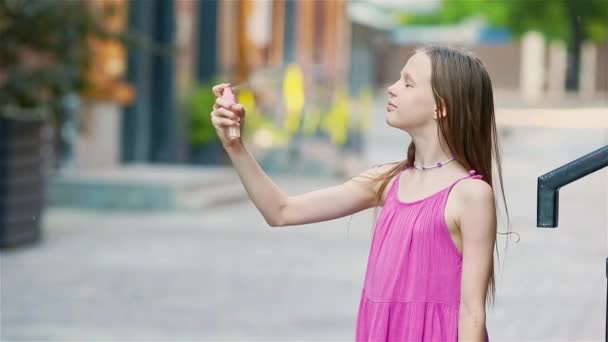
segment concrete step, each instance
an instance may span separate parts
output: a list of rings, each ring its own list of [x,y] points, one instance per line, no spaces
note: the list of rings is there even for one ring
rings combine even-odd
[[[216,166],[195,167],[191,166],[159,165],[139,165],[135,164],[104,170],[66,172],[52,176],[47,185],[47,204],[51,206],[98,209],[139,210],[200,210],[235,201],[247,200],[247,195],[234,169],[230,167]]]

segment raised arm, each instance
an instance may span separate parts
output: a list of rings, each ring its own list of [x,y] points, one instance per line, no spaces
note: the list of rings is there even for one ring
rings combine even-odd
[[[321,189],[294,196],[289,196],[276,185],[262,169],[252,156],[242,144],[236,144],[226,149],[244,187],[254,204],[262,214],[269,225],[273,227],[280,227],[320,222],[340,218],[375,206],[374,198],[379,184],[372,184],[371,179],[387,169],[386,165],[372,168],[339,185]]]
[[[283,204],[281,208],[279,226],[285,226],[298,225],[318,222],[330,220],[350,215],[363,210],[376,206],[375,197],[379,187],[379,183],[372,183],[371,180],[378,176],[380,173],[387,170],[387,166],[383,165],[378,167],[372,168],[365,171],[341,184],[293,196],[289,196]]]
[[[220,96],[227,85],[221,84],[212,88],[218,98],[211,114],[214,126],[249,197],[271,227],[298,225],[335,219],[375,206],[374,200],[379,184],[370,182],[376,176],[389,168],[392,164],[387,164],[372,168],[341,184],[295,196],[289,196],[277,186],[263,170],[245,146],[241,138],[230,140],[226,133],[227,127],[234,126],[245,121],[245,109],[239,104],[231,104],[223,100]]]

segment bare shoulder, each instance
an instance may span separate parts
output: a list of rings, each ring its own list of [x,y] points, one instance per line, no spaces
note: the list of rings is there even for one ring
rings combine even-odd
[[[381,176],[387,173],[400,163],[398,162],[387,163],[374,165],[360,173],[347,182],[348,183],[356,184],[360,186],[365,187],[369,192],[375,193],[379,190],[381,183],[377,181]],[[394,177],[389,183],[385,190],[389,188],[391,183],[394,182]]]
[[[494,192],[492,186],[483,180],[481,179],[465,179],[460,182],[454,187],[457,193],[460,200],[466,205],[482,204],[483,203],[494,202]]]
[[[374,178],[382,175],[394,168],[400,162],[390,162],[392,163],[377,164],[372,166],[366,170],[359,174],[359,176],[365,176],[374,177]]]
[[[454,209],[457,209],[452,212],[453,218],[458,224],[462,228],[461,224],[465,221],[481,221],[483,217],[490,217],[494,216],[496,211],[493,187],[482,179],[465,179],[456,184],[453,190],[455,194]]]

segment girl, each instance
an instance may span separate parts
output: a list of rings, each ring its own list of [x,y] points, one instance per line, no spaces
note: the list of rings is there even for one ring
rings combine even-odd
[[[493,175],[493,159],[497,167],[502,190],[502,175],[494,114],[493,94],[490,79],[481,61],[466,50],[439,46],[427,46],[420,49],[407,61],[396,82],[389,87],[386,114],[386,124],[409,133],[412,139],[405,160],[373,167],[339,185],[290,197],[274,184],[247,150],[240,139],[231,140],[226,137],[226,128],[232,125],[241,126],[246,113],[242,105],[228,103],[220,97],[227,84],[216,85],[213,90],[218,98],[211,114],[213,123],[249,196],[271,227],[284,227],[335,219],[374,207],[383,207],[375,225],[358,312],[356,330],[356,341],[489,341],[486,326],[486,303],[494,300],[494,267],[493,250],[496,245],[496,212]]]

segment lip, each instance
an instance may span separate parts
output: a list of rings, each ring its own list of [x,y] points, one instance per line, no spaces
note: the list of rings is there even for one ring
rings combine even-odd
[[[392,111],[397,108],[395,105],[390,102],[389,102],[386,107],[387,111]]]

